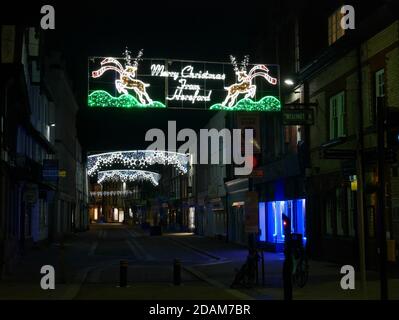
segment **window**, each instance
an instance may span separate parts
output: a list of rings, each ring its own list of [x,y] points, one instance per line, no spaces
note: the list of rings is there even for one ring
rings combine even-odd
[[[340,93],[330,98],[330,109],[329,113],[330,121],[330,141],[337,138],[346,136],[346,118],[345,101],[345,97],[344,92],[340,92]]]
[[[385,89],[384,73],[384,69],[381,69],[375,73],[375,87],[376,99],[379,97],[384,97]]]
[[[344,35],[345,31],[341,26],[341,20],[343,16],[344,15],[340,12],[341,8],[338,8],[333,14],[329,16],[328,23],[328,39],[329,45],[331,45]]]
[[[337,235],[341,236],[344,235],[344,231],[343,224],[344,220],[343,217],[344,213],[343,202],[343,196],[342,189],[338,188],[337,190],[336,188],[336,209]]]
[[[372,83],[374,98],[373,97],[374,101],[375,102],[370,104],[370,123],[371,125],[375,124],[376,119],[377,107],[377,99],[380,97],[384,97],[385,95],[385,86],[384,69],[381,69],[374,73],[374,76],[371,81]]]
[[[367,208],[367,212],[368,230],[368,236],[371,238],[375,237],[375,207],[373,206],[368,206]]]
[[[326,215],[325,219],[326,233],[328,235],[332,235],[333,233],[332,219],[333,205],[333,198],[328,198],[326,202]]]
[[[355,236],[355,227],[354,223],[355,207],[355,193],[349,188],[347,188],[347,192],[348,212],[348,235],[351,236]]]

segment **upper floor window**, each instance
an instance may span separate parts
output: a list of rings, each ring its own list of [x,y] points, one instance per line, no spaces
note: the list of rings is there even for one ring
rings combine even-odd
[[[379,97],[384,97],[385,95],[385,78],[384,69],[380,69],[374,73],[374,77],[372,81],[374,81],[374,103],[370,104],[370,118],[371,124],[375,124],[377,109],[377,102]]]
[[[341,26],[341,20],[343,16],[341,12],[341,7],[335,11],[334,12],[334,13],[329,16],[328,21],[328,41],[329,45],[333,44],[335,42],[344,35],[345,31]]]
[[[375,88],[376,98],[380,97],[384,97],[385,93],[385,88],[384,73],[384,69],[381,69],[375,73]]]
[[[329,118],[330,128],[330,133],[329,137],[331,141],[332,140],[337,138],[346,136],[346,119],[345,100],[345,96],[344,92],[340,92],[330,98]]]

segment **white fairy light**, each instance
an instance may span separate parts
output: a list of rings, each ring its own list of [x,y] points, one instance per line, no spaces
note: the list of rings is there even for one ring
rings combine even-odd
[[[118,151],[98,154],[90,155],[89,154],[87,163],[88,171],[88,175],[93,176],[101,169],[109,167],[114,164],[121,164],[128,169],[143,168],[156,164],[167,165],[173,165],[180,173],[184,174],[188,172],[189,160],[189,156],[185,154],[168,151],[144,150],[131,150],[129,151]]]
[[[105,181],[120,181],[124,182],[131,181],[147,181],[151,182],[154,186],[158,186],[161,175],[157,173],[151,171],[137,170],[108,170],[106,171],[98,171],[98,183],[102,184],[101,183]]]
[[[128,50],[128,48],[127,46],[124,53],[125,61],[125,66],[131,66],[131,51]]]
[[[129,190],[116,190],[114,191],[92,191],[90,192],[90,196],[94,197],[107,196],[123,196],[132,195],[133,193],[133,191]]]

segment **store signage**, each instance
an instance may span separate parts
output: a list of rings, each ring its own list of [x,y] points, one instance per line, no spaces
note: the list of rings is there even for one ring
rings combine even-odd
[[[51,181],[55,182],[58,181],[59,173],[59,164],[58,160],[45,159],[43,162],[42,176],[44,181]]]
[[[284,109],[282,113],[283,119],[283,124],[286,125],[313,125],[314,123],[314,110],[312,109]]]

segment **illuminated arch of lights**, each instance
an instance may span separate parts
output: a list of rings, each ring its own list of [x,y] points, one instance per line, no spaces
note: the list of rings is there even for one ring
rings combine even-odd
[[[108,170],[106,171],[98,171],[98,183],[102,184],[101,183],[105,181],[120,181],[124,182],[131,181],[147,181],[151,182],[154,186],[158,186],[161,175],[157,173],[149,171],[139,170]]]
[[[111,167],[114,164],[122,164],[126,168],[130,169],[139,168],[144,168],[148,166],[156,164],[167,165],[173,165],[180,173],[184,174],[188,172],[189,159],[189,155],[186,154],[168,151],[148,150],[133,150],[129,151],[119,151],[97,154],[88,156],[88,175],[93,176],[100,170]]]
[[[118,190],[114,191],[92,191],[90,192],[90,196],[94,197],[109,196],[125,196],[132,195],[134,192],[130,190]]]

